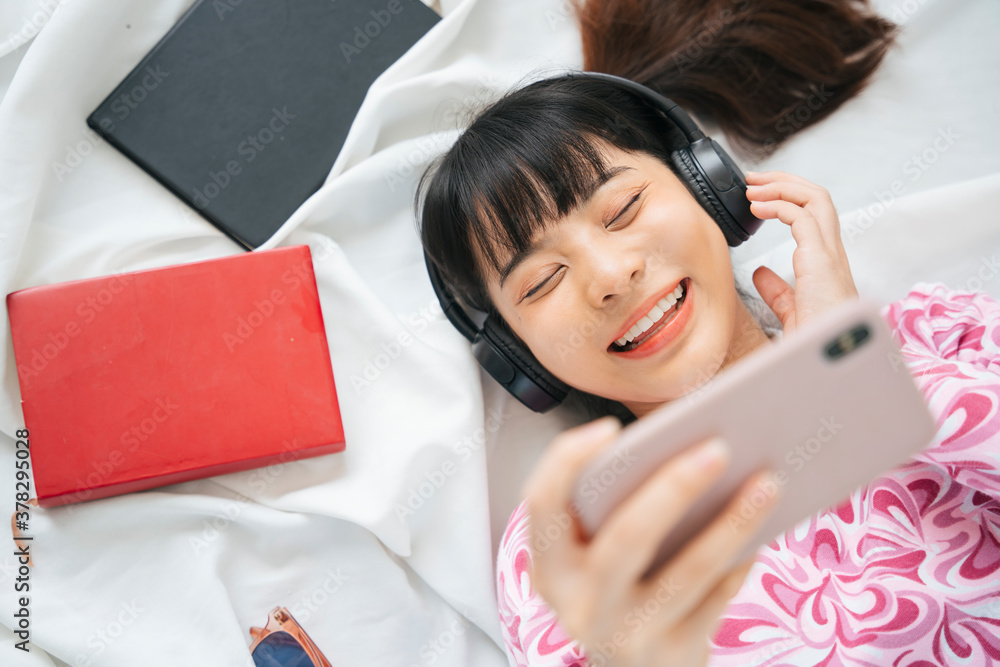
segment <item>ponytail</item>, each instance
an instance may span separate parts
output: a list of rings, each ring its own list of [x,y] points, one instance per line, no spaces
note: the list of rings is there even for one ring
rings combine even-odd
[[[894,40],[898,26],[874,14],[866,0],[578,0],[577,11],[581,28],[585,70],[614,74],[637,81],[673,99],[688,110],[713,119],[739,152],[752,157],[765,157],[796,132],[825,118],[865,86]]]

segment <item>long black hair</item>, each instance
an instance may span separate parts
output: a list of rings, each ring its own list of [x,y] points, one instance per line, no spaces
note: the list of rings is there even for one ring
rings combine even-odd
[[[642,83],[677,102],[688,111],[710,116],[743,155],[765,157],[798,131],[820,121],[865,87],[893,44],[899,27],[874,12],[868,0],[572,0],[579,18],[584,69],[618,75]]]

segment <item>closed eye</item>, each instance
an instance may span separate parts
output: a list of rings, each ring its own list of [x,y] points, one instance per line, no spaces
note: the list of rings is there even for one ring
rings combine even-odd
[[[556,271],[541,282],[535,286],[522,297],[518,302],[519,303],[524,300],[530,297],[536,293],[549,282],[552,278],[556,276],[563,267],[562,267]]]
[[[636,203],[639,200],[646,188],[644,187],[643,189],[636,193],[628,203],[616,214],[614,218],[605,225],[606,228],[610,227],[623,217]]]
[[[630,209],[639,201],[647,186],[645,186],[631,198],[629,202],[605,225],[605,228],[609,228],[617,222],[626,216]],[[556,271],[539,283],[533,287],[518,300],[518,304],[534,295],[554,278],[564,267],[562,267]]]

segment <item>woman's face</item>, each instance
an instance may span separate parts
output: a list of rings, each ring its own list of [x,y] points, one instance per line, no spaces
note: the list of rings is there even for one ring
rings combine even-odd
[[[548,370],[572,387],[622,402],[638,416],[701,385],[733,357],[733,346],[752,319],[736,293],[728,246],[721,230],[669,168],[653,156],[629,153],[609,147],[605,149],[612,178],[599,185],[588,200],[536,236],[530,249],[522,257],[501,256],[506,274],[489,273],[487,289],[500,314]]]

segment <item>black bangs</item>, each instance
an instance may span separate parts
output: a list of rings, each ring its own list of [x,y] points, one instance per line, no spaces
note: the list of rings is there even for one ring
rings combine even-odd
[[[609,145],[625,151],[652,154],[670,166],[669,153],[684,138],[642,100],[605,82],[568,76],[540,81],[510,93],[485,110],[421,179],[417,201],[422,197],[421,236],[425,249],[460,300],[483,311],[490,308],[483,275],[476,261],[477,253],[493,272],[499,274],[505,259],[527,248],[537,233],[587,200],[613,173],[602,150]]]

